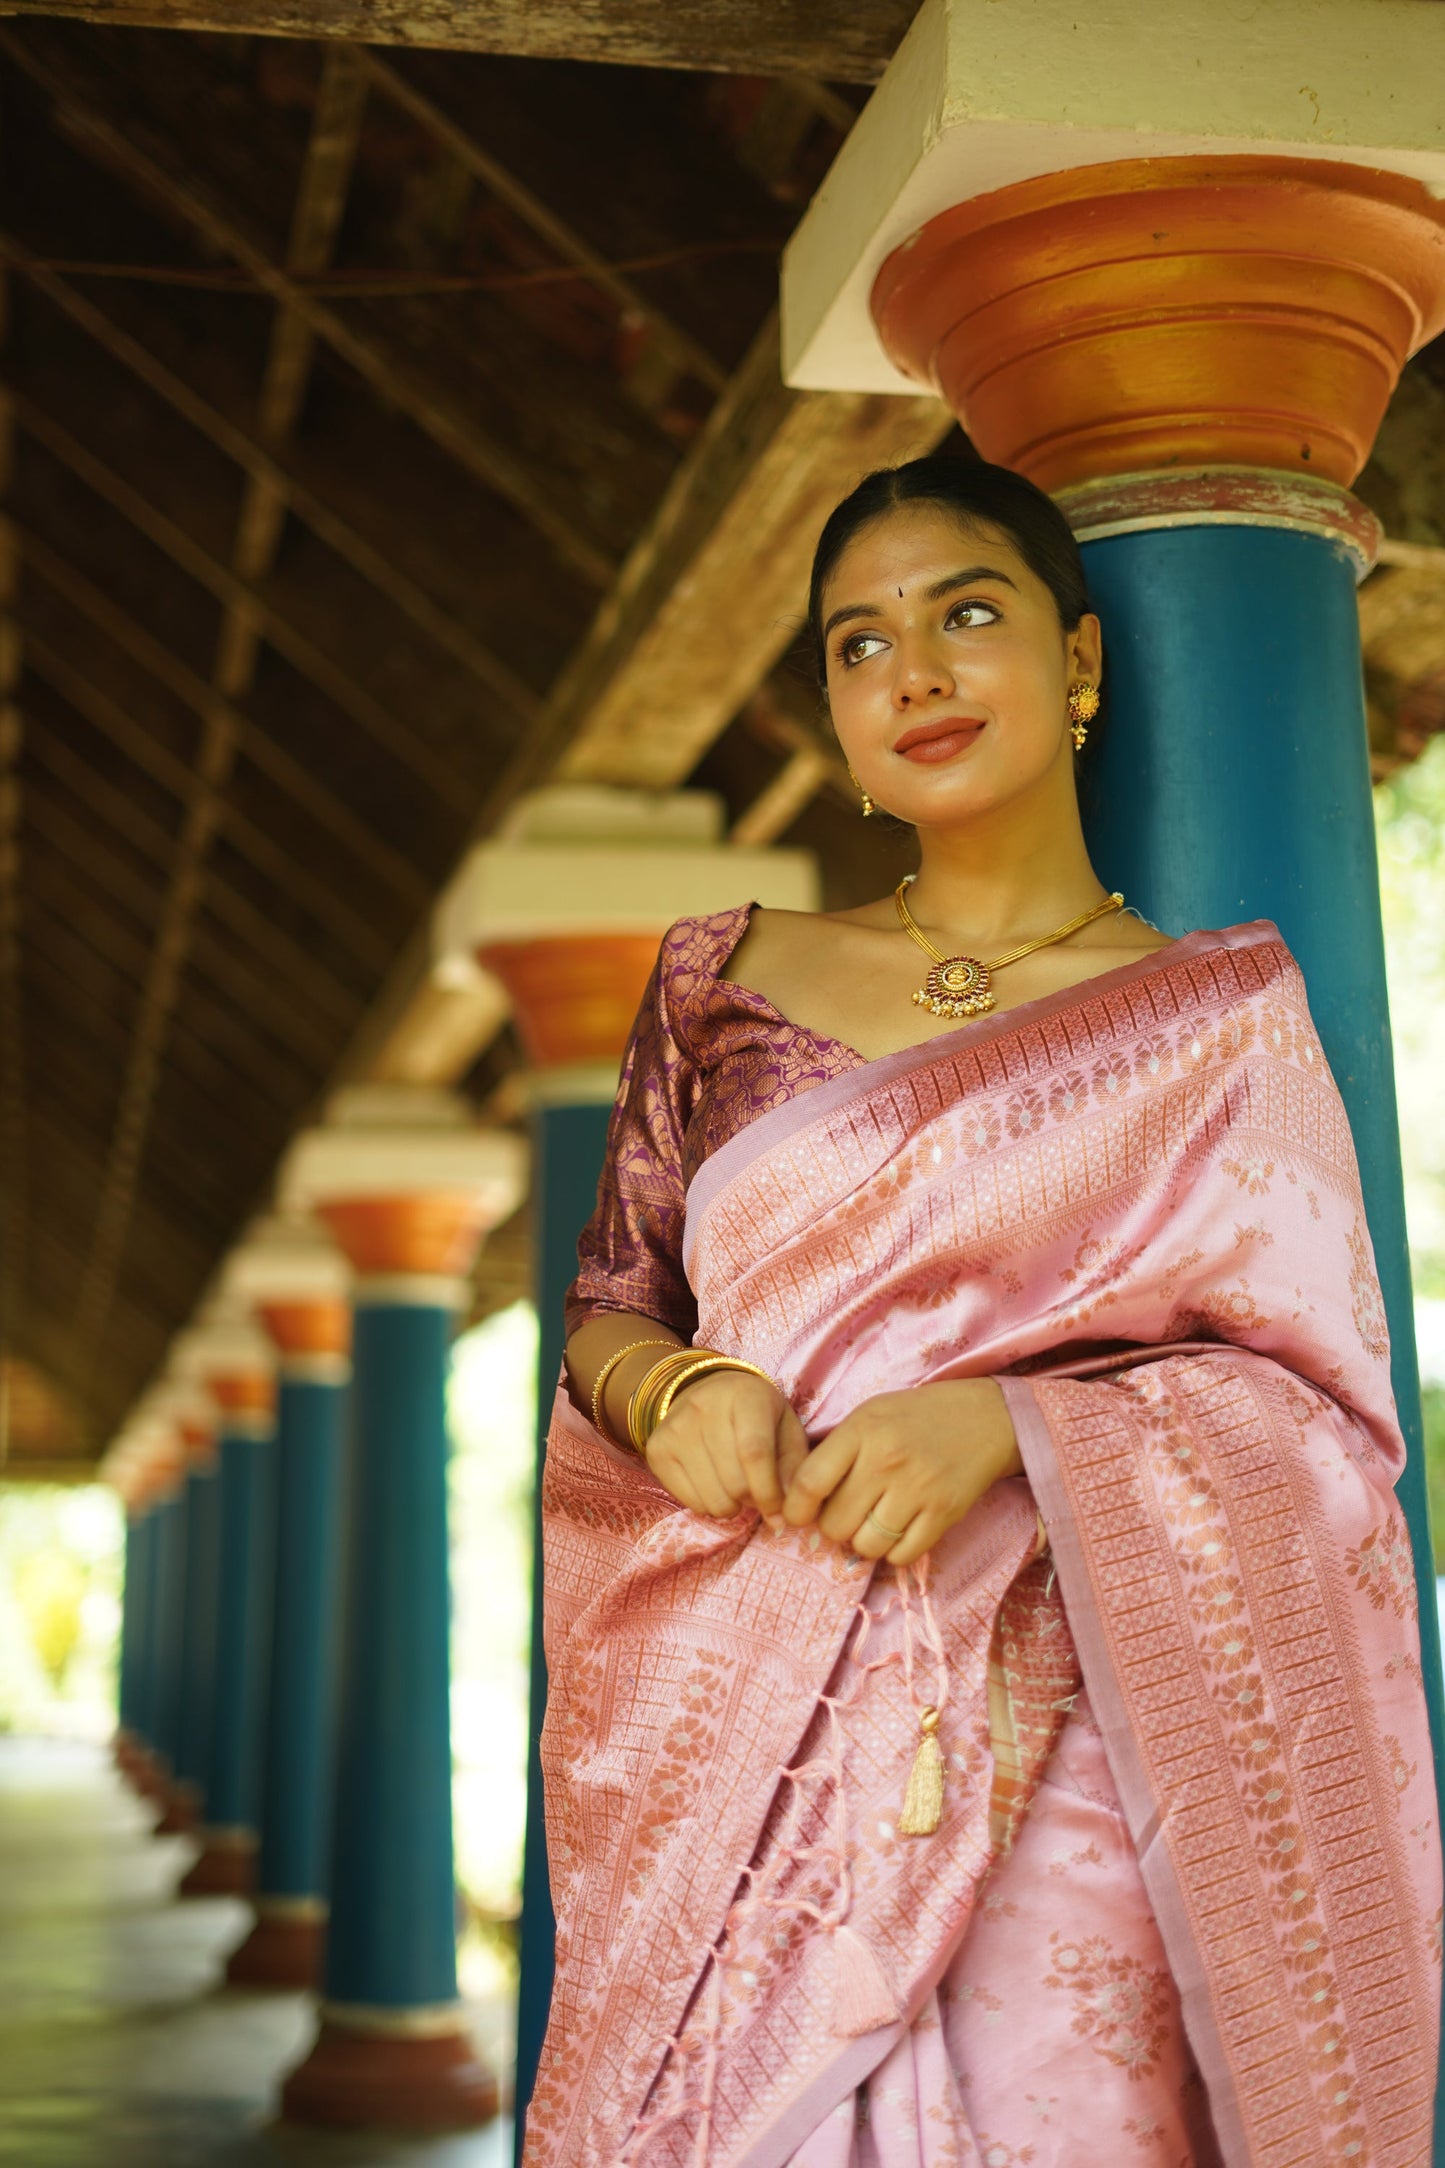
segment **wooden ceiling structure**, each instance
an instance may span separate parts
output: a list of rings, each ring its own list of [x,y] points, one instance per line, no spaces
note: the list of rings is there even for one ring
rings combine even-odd
[[[901,846],[859,828],[794,645],[812,539],[827,509],[862,471],[937,444],[948,420],[935,401],[791,393],[779,383],[774,309],[779,251],[908,22],[908,0],[641,0],[607,11],[569,0],[98,1],[37,7],[0,4],[0,411],[0,1418],[15,1473],[90,1465],[268,1188],[280,1150],[336,1082],[372,1075],[459,1081],[506,1113],[511,1035],[428,983],[426,920],[463,850],[532,785],[561,778],[720,791],[737,840],[805,842],[821,853],[830,901],[878,891]],[[1413,363],[1361,488],[1387,521],[1390,562],[1363,589],[1373,748],[1383,773],[1445,722],[1445,353]],[[526,1284],[521,1228],[492,1241],[479,1271],[482,1308]]]

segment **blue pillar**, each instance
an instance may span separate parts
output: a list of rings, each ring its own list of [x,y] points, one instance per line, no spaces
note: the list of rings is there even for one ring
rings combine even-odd
[[[540,1734],[546,1707],[547,1679],[541,1629],[543,1580],[541,1482],[546,1438],[565,1342],[563,1299],[577,1269],[577,1240],[595,1205],[611,1107],[611,1094],[605,1101],[540,1103],[533,1112],[533,1269],[539,1320],[537,1479],[534,1496],[534,1534],[527,1805],[521,1917],[516,2082],[516,2159],[520,2164],[525,2137],[525,2112],[534,2084],[549,2011],[553,1972],[555,1924],[550,1895],[539,1751]]]
[[[321,2027],[314,2048],[283,2087],[283,2114],[298,2122],[379,2124],[418,2129],[476,2125],[497,2113],[498,2085],[477,2061],[456,1985],[457,1899],[453,1865],[445,1387],[456,1286],[415,1273],[359,1282],[356,1291],[335,1812]]]
[[[117,1759],[123,1766],[127,1744],[135,1738],[136,1675],[138,1643],[139,1588],[143,1522],[138,1510],[127,1507],[123,1554],[121,1606],[117,1674]]]
[[[150,1707],[150,1741],[162,1781],[162,1799],[168,1797],[178,1739],[184,1624],[182,1608],[184,1581],[185,1514],[183,1489],[164,1497],[155,1510],[155,1577],[151,1618],[153,1635]]]
[[[275,1445],[273,1417],[262,1408],[270,1387],[262,1378],[257,1392],[229,1405],[224,1380],[213,1387],[222,1406],[218,1445],[218,1540],[214,1664],[204,1789],[205,1807],[201,1854],[181,1884],[182,1895],[243,1894],[251,1887],[257,1843],[263,1703],[270,1608]]]
[[[1393,1385],[1408,1458],[1398,1489],[1411,1532],[1419,1586],[1421,1651],[1439,1786],[1445,1766],[1445,1707],[1391,1046],[1355,585],[1358,563],[1340,539],[1296,525],[1175,524],[1084,540],[1090,592],[1104,629],[1109,721],[1084,795],[1091,852],[1099,874],[1169,933],[1265,917],[1275,920],[1301,966],[1319,1035],[1349,1114],[1391,1337]],[[1445,2163],[1445,2130],[1437,2129],[1430,2159]]]
[[[153,1599],[155,1506],[149,1499],[128,1510],[124,1569],[119,1688],[119,1727],[116,1758],[128,1780],[139,1792],[147,1790],[150,1742],[151,1616]]]
[[[317,1351],[282,1355],[277,1420],[275,1576],[255,1899],[256,1925],[227,1965],[227,1979],[250,1985],[309,1986],[316,1980],[326,1920],[334,1729],[342,1427],[350,1362],[336,1353]]]
[[[219,1550],[219,1479],[214,1455],[191,1464],[186,1485],[187,1533],[183,1606],[183,1639],[179,1735],[175,1774],[179,1805],[193,1824],[203,1816],[214,1684]]]
[[[1355,585],[1359,559],[1337,536],[1295,525],[1172,524],[1084,540],[1090,593],[1104,628],[1108,723],[1083,795],[1090,846],[1099,875],[1169,933],[1266,917],[1276,922],[1302,968],[1320,1037],[1349,1114],[1391,1334],[1394,1390],[1410,1456],[1399,1494],[1411,1528],[1421,1589],[1422,1652],[1439,1759],[1442,1731],[1441,1672],[1388,1007]]]
[[[180,1764],[175,1772],[190,1790],[194,1816],[203,1820],[206,1807],[206,1772],[210,1766],[210,1714],[217,1675],[217,1582],[221,1568],[221,1478],[215,1457],[194,1466],[186,1478],[186,1644],[180,1687]]]

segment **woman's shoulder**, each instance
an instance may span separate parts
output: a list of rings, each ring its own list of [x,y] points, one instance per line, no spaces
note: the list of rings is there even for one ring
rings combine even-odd
[[[659,996],[678,1034],[686,1038],[689,1024],[701,1018],[729,959],[747,933],[753,906],[747,902],[716,911],[679,917],[668,926],[659,946],[655,974]]]
[[[684,916],[673,921],[663,935],[659,950],[659,968],[672,973],[717,973],[746,933],[755,907],[750,901],[711,912]]]
[[[1178,959],[1194,973],[1203,966],[1215,999],[1221,1007],[1243,1010],[1278,1000],[1307,1012],[1308,994],[1303,970],[1276,922],[1263,918],[1216,928],[1198,929],[1176,940],[1171,947],[1158,953],[1161,965]]]

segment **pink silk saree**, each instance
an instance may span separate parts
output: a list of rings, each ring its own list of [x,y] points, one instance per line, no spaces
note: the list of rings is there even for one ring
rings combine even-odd
[[[544,1488],[549,1703],[542,1751],[558,1944],[552,2017],[528,2121],[527,2168],[707,2163],[754,2168],[1040,2168],[1226,2161],[1233,2168],[1414,2168],[1428,2159],[1439,1995],[1440,1855],[1407,1534],[1391,1488],[1402,1464],[1383,1316],[1348,1125],[1287,947],[1267,922],[1193,935],[1081,985],[835,1077],[752,1122],[705,1163],[689,1190],[686,1257],[703,1343],[745,1355],[777,1377],[814,1438],[871,1395],[959,1375],[1001,1380],[1028,1475],[998,1485],[915,1572],[869,1567],[808,1534],[692,1517],[558,1395]],[[932,1835],[900,1836],[898,1814],[926,1704],[942,1709],[944,1816]]]

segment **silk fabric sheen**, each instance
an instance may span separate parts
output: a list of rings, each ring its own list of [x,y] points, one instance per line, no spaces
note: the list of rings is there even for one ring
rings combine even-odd
[[[744,1127],[702,1164],[688,1195],[686,1253],[703,1342],[752,1359],[777,1377],[814,1438],[871,1395],[956,1376],[1001,1379],[1028,1475],[996,1486],[916,1574],[866,1566],[810,1535],[690,1516],[558,1394],[544,1487],[550,1703],[542,1742],[559,1958],[551,2021],[528,2123],[527,2164],[985,2165],[1223,2160],[1249,2168],[1412,2167],[1428,2158],[1439,1984],[1440,1860],[1408,1538],[1391,1489],[1404,1457],[1389,1387],[1388,1344],[1347,1120],[1311,1024],[1299,971],[1272,925],[1188,937],[1078,987],[835,1076]],[[899,1837],[897,1815],[925,1704],[942,1707],[946,1808],[934,1835]]]

